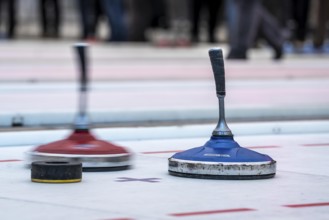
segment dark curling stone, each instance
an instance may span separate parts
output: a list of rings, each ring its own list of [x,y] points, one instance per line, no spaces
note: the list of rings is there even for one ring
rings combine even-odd
[[[36,161],[31,164],[31,178],[32,182],[47,183],[71,183],[80,182],[82,178],[82,164],[77,162],[55,161]]]

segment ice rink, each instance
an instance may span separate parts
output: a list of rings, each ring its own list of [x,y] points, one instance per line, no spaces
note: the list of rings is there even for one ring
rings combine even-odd
[[[108,220],[177,219],[329,219],[329,213],[329,63],[328,55],[289,55],[281,62],[271,62],[269,50],[251,51],[251,59],[245,62],[231,61],[225,62],[227,91],[226,100],[226,115],[229,126],[235,135],[235,140],[242,146],[269,155],[277,161],[277,173],[274,179],[243,181],[194,179],[175,177],[168,174],[168,158],[176,152],[203,145],[209,138],[218,118],[218,107],[211,68],[207,52],[211,45],[201,45],[191,48],[175,49],[155,48],[149,45],[104,45],[100,43],[91,46],[90,51],[92,81],[89,96],[89,113],[93,122],[94,132],[99,138],[128,147],[134,154],[133,167],[127,171],[107,172],[83,172],[82,183],[60,184],[44,184],[31,182],[31,171],[27,167],[26,152],[39,145],[60,139],[68,135],[77,109],[77,70],[71,42],[55,42],[19,41],[0,44],[0,129],[0,196],[1,220],[14,219],[55,219]]]

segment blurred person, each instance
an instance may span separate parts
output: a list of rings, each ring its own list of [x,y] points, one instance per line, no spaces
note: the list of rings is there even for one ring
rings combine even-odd
[[[208,18],[207,22],[208,26],[207,28],[208,36],[208,42],[212,43],[216,43],[215,31],[217,23],[219,11],[223,4],[223,0],[190,0],[191,6],[191,21],[192,25],[191,32],[192,41],[195,42],[199,42],[200,23],[200,19],[201,15],[203,9],[206,9],[208,13]]]
[[[241,47],[239,39],[240,38],[239,33],[238,22],[239,24],[238,18],[239,20],[239,13],[238,9],[237,4],[234,0],[226,0],[225,3],[225,9],[226,13],[225,15],[227,23],[228,33],[228,42],[231,47],[232,54],[234,50],[234,55],[237,56],[243,52],[238,51]]]
[[[147,30],[150,28],[155,28],[159,27],[164,29],[168,28],[167,15],[167,11],[166,2],[163,0],[156,0],[158,1],[150,0],[127,0],[129,20],[128,25],[128,39],[131,41],[143,42],[148,40],[146,34]]]
[[[105,15],[106,15],[108,21],[109,29],[111,30],[110,35],[108,38],[108,41],[117,42],[123,41],[127,40],[127,34],[126,25],[124,21],[124,8],[123,1],[121,0],[101,0],[102,7]]]
[[[80,8],[81,24],[82,28],[81,38],[87,40],[96,40],[96,36],[98,23],[101,17],[104,16],[107,18],[108,26],[110,31],[109,36],[107,40],[116,42],[121,41],[125,41],[127,37],[126,28],[124,21],[124,17],[123,0],[78,0],[79,10]]]
[[[292,40],[296,46],[302,46],[307,36],[308,30],[308,23],[309,11],[310,1],[308,0],[290,0],[290,8],[292,17],[291,18],[294,23],[295,28],[293,29],[293,33]]]
[[[283,34],[284,40],[288,40],[291,39],[292,33],[290,29],[289,28],[289,24],[291,16],[291,10],[290,12],[291,3],[287,0],[263,0],[262,2],[264,6],[275,18],[278,21],[281,28]]]
[[[165,4],[167,12],[164,13],[164,18],[167,19],[165,27],[156,33],[153,38],[154,44],[161,47],[176,47],[174,46],[183,47],[189,46],[191,45],[189,33],[190,29],[189,14],[188,5],[188,0],[165,0]]]
[[[128,39],[131,41],[135,41],[142,42],[147,40],[145,34],[145,33],[148,27],[150,27],[152,20],[152,8],[153,0],[128,0],[129,15],[128,34]]]
[[[329,1],[327,0],[319,0],[319,2],[317,10],[318,14],[317,15],[317,19],[315,28],[314,32],[313,41],[314,47],[318,49],[322,47],[326,38],[327,32],[328,31],[327,28],[329,24]]]
[[[248,49],[252,47],[258,34],[267,41],[268,44],[273,48],[274,52],[273,59],[281,59],[283,54],[282,49],[284,41],[280,26],[276,19],[263,7],[261,0],[232,0],[230,7],[231,12],[235,18],[230,19],[234,19],[234,23],[228,26],[231,26],[230,30],[234,32],[229,35],[234,39],[229,41],[230,43],[230,51],[227,58],[230,59],[247,59],[247,53]]]
[[[81,39],[86,40],[96,40],[96,35],[98,23],[99,19],[103,12],[102,11],[100,0],[77,0],[77,1],[79,8],[81,23]]]
[[[39,6],[41,19],[42,33],[42,37],[49,37],[58,38],[59,36],[59,32],[61,20],[61,12],[59,2],[59,0],[39,0]]]
[[[16,7],[17,3],[16,0],[0,0],[0,24],[1,26],[3,15],[2,17],[3,8],[6,9],[7,19],[6,18],[7,23],[6,26],[7,32],[5,37],[11,39],[15,37],[16,23]],[[5,7],[2,6],[7,6]]]

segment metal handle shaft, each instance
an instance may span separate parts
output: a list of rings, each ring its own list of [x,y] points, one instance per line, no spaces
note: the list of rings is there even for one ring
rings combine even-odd
[[[77,53],[78,60],[80,68],[80,87],[81,91],[86,91],[87,89],[88,80],[87,71],[87,51],[88,45],[84,43],[78,43],[74,46]]]
[[[74,45],[74,46],[77,56],[78,64],[80,68],[79,75],[79,87],[80,85],[79,92],[79,112],[76,118],[75,123],[75,128],[79,130],[87,130],[89,126],[89,122],[87,114],[87,101],[88,79],[88,71],[87,54],[88,44],[82,43],[78,43]]]
[[[218,48],[214,48],[216,49],[210,49],[209,52],[210,59],[214,75],[216,87],[216,93],[218,98],[219,104],[219,118],[218,123],[212,134],[214,136],[231,136],[233,135],[231,131],[227,125],[225,118],[224,99],[226,94],[225,83],[225,74],[223,56],[222,50]]]

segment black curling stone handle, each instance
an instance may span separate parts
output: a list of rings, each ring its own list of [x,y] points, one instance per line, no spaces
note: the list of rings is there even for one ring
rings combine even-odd
[[[225,74],[223,57],[223,53],[221,49],[217,48],[214,48],[209,50],[209,55],[213,71],[215,80],[216,87],[216,91],[217,95],[224,96],[225,96],[226,92],[225,87]]]
[[[84,43],[78,43],[74,45],[74,46],[77,53],[79,65],[80,67],[80,85],[81,91],[86,91],[87,89],[88,78],[87,73],[87,51],[88,45]]]

